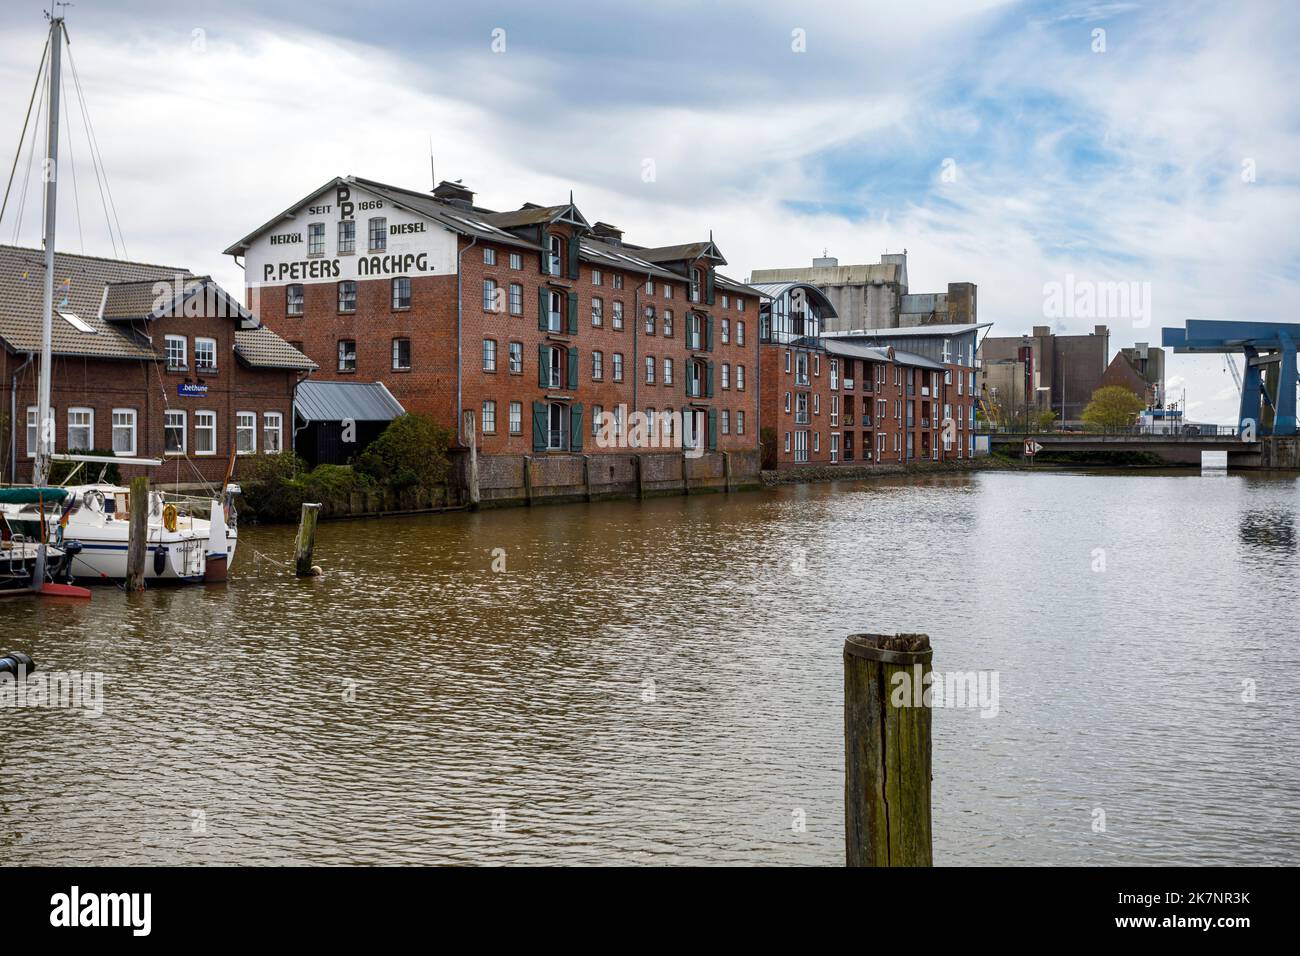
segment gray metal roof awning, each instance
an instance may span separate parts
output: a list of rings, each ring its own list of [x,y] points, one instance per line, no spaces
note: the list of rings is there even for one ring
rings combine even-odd
[[[306,380],[298,385],[295,395],[294,406],[295,413],[303,422],[340,421],[390,421],[406,412],[381,381],[371,383]]]
[[[841,357],[858,358],[870,361],[889,362],[888,347],[871,346],[839,339],[824,338],[822,343],[829,353]],[[901,365],[941,371],[945,369],[944,365],[919,354],[899,349],[894,349],[894,361]]]

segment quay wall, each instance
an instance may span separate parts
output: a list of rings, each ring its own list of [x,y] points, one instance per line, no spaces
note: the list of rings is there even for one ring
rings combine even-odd
[[[759,451],[708,452],[694,459],[679,452],[583,455],[575,454],[509,455],[480,456],[478,463],[480,503],[482,507],[716,492],[754,488],[760,485]],[[457,463],[456,480],[461,490],[469,487],[468,455],[462,455]]]

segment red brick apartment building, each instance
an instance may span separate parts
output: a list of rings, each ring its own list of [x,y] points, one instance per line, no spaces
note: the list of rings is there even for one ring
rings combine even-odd
[[[427,193],[353,177],[328,182],[225,250],[245,266],[248,306],[260,319],[320,365],[317,379],[382,381],[405,408],[461,430],[465,410],[474,412],[479,448],[484,455],[543,456],[553,453],[626,453],[686,446],[722,452],[758,448],[758,294],[717,272],[726,261],[711,239],[659,247],[633,245],[613,225],[589,222],[572,202],[498,212],[475,205],[469,188],[445,181]],[[636,412],[675,416],[648,435],[634,436],[632,416]],[[608,419],[607,441],[596,440],[603,413]]]
[[[816,286],[800,282],[754,283],[763,296],[760,323],[762,423],[774,432],[777,468],[952,460],[975,456],[975,362],[978,332],[990,324],[951,324],[841,332],[823,331],[836,318],[833,304]]]
[[[185,269],[63,253],[56,254],[51,407],[57,452],[110,449],[122,457],[160,458],[165,464],[148,472],[156,481],[169,483],[218,482],[224,478],[232,448],[244,455],[290,447],[294,385],[315,366],[212,282]],[[30,482],[37,441],[37,384],[42,322],[45,261],[43,250],[0,245],[0,419],[6,423],[0,435],[0,473],[5,481]],[[142,473],[144,466],[123,466],[123,475]]]

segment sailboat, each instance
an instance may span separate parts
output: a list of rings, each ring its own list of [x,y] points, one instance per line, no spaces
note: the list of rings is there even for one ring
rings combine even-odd
[[[51,543],[46,501],[53,507],[67,499],[66,490],[45,487],[49,474],[54,432],[50,409],[52,353],[52,324],[59,127],[58,104],[63,18],[50,16],[50,80],[48,92],[47,164],[44,233],[45,263],[42,344],[39,371],[39,433],[32,488],[0,489],[0,497],[5,513],[0,516],[0,594],[32,592],[42,596],[90,598],[90,590],[72,585],[70,565],[81,549],[73,540],[63,540],[61,527],[55,521],[57,543]],[[31,525],[14,526],[8,509],[30,509],[38,519]]]

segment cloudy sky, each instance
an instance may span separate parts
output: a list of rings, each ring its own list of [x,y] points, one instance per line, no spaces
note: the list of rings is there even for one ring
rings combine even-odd
[[[876,261],[882,252],[908,250],[912,291],[941,291],[950,280],[978,283],[981,319],[1008,335],[1046,324],[1066,333],[1109,324],[1113,347],[1160,339],[1159,328],[1193,318],[1281,317],[1298,292],[1300,6],[1290,2],[1002,2],[994,0],[899,2],[522,3],[383,3],[79,0],[66,12],[73,53],[130,258],[185,266],[240,289],[243,273],[220,250],[310,190],[341,173],[427,189],[432,148],[438,178],[463,179],[483,205],[502,208],[574,198],[584,214],[623,226],[630,241],[654,246],[714,235],[737,278],[756,268],[802,265],[825,249],[843,263]],[[46,31],[40,3],[8,0],[0,11],[0,164],[12,162]],[[71,84],[59,220],[60,249],[114,254]],[[1169,357],[1171,398],[1186,390],[1193,418],[1227,422],[1235,416],[1235,391],[1220,357]],[[1141,306],[1120,317],[1045,316],[1045,285],[1135,282]],[[12,207],[0,224],[0,241],[38,245],[40,201],[34,174],[22,220]]]

